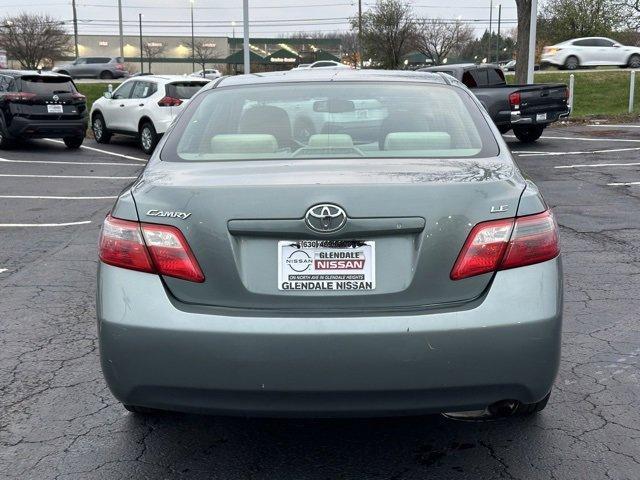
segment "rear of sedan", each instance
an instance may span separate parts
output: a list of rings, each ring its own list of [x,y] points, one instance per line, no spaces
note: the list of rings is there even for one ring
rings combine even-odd
[[[119,197],[104,225],[100,241],[97,312],[103,373],[112,392],[130,410],[160,409],[241,415],[310,416],[407,414],[485,409],[507,405],[529,414],[545,406],[558,368],[562,309],[562,287],[557,228],[552,214],[533,184],[524,180],[494,125],[467,89],[436,74],[347,71],[295,72],[226,78],[196,95],[159,145],[141,177]],[[297,139],[293,126],[302,112],[295,105],[309,104],[327,123]],[[347,116],[377,119],[377,136],[361,135],[357,123],[339,122]]]

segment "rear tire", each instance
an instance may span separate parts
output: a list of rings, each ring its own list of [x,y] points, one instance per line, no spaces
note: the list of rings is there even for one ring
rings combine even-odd
[[[97,143],[105,144],[109,143],[112,135],[110,131],[107,129],[106,124],[102,115],[98,113],[94,117],[92,121],[92,129],[94,137]]]
[[[522,416],[530,416],[542,411],[547,405],[550,398],[550,391],[543,399],[535,403],[529,404],[524,404],[520,403],[515,411],[515,415]]]
[[[640,55],[636,54],[633,54],[629,59],[627,64],[628,68],[636,69],[640,68]]]
[[[104,71],[100,73],[99,78],[102,79],[113,79],[114,77],[114,75],[109,71]]]
[[[139,133],[139,144],[144,153],[150,155],[152,154],[154,150],[159,138],[154,127],[152,123],[148,122],[144,122],[140,128]]]
[[[84,137],[82,136],[78,136],[74,137],[67,137],[63,138],[63,140],[65,144],[68,149],[79,149],[84,141]]]
[[[533,143],[539,139],[543,132],[545,127],[540,125],[529,125],[527,126],[513,126],[513,132],[520,142],[527,144],[528,143]]]
[[[0,150],[8,149],[12,147],[14,142],[6,134],[3,129],[3,125],[0,121]]]
[[[564,67],[565,69],[570,70],[574,70],[579,69],[580,65],[578,58],[574,56],[570,56],[565,60]]]
[[[498,125],[498,130],[499,130],[501,134],[505,134],[511,130],[511,126],[507,125],[500,125],[499,127]]]

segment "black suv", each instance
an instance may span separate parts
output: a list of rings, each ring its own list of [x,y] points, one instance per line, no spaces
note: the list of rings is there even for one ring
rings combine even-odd
[[[88,117],[85,96],[78,92],[74,83],[69,76],[52,73],[42,73],[31,71],[16,71],[0,70],[0,148],[7,148],[14,140],[34,138],[62,138],[68,148],[76,149],[82,145],[87,127]]]

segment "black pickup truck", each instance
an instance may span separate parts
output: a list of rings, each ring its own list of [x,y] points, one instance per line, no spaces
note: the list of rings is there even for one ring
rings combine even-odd
[[[541,136],[544,129],[549,124],[569,115],[570,111],[568,104],[569,91],[565,84],[547,84],[507,85],[503,71],[498,66],[490,64],[457,64],[423,68],[418,71],[446,73],[454,77],[468,87],[483,105],[491,116],[501,133],[505,133],[512,129],[515,135],[521,142],[528,143],[534,142]]]

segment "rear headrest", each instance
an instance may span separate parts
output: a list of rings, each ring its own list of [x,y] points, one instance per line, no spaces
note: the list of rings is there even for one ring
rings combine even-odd
[[[451,146],[451,138],[449,134],[445,132],[394,132],[388,134],[385,139],[384,150],[434,150],[449,149]]]
[[[213,153],[243,154],[246,153],[275,153],[278,148],[277,140],[273,135],[265,134],[220,134],[214,136],[211,140],[211,146]]]
[[[308,147],[321,148],[353,148],[353,141],[351,136],[347,134],[315,134],[310,136],[308,143]]]

